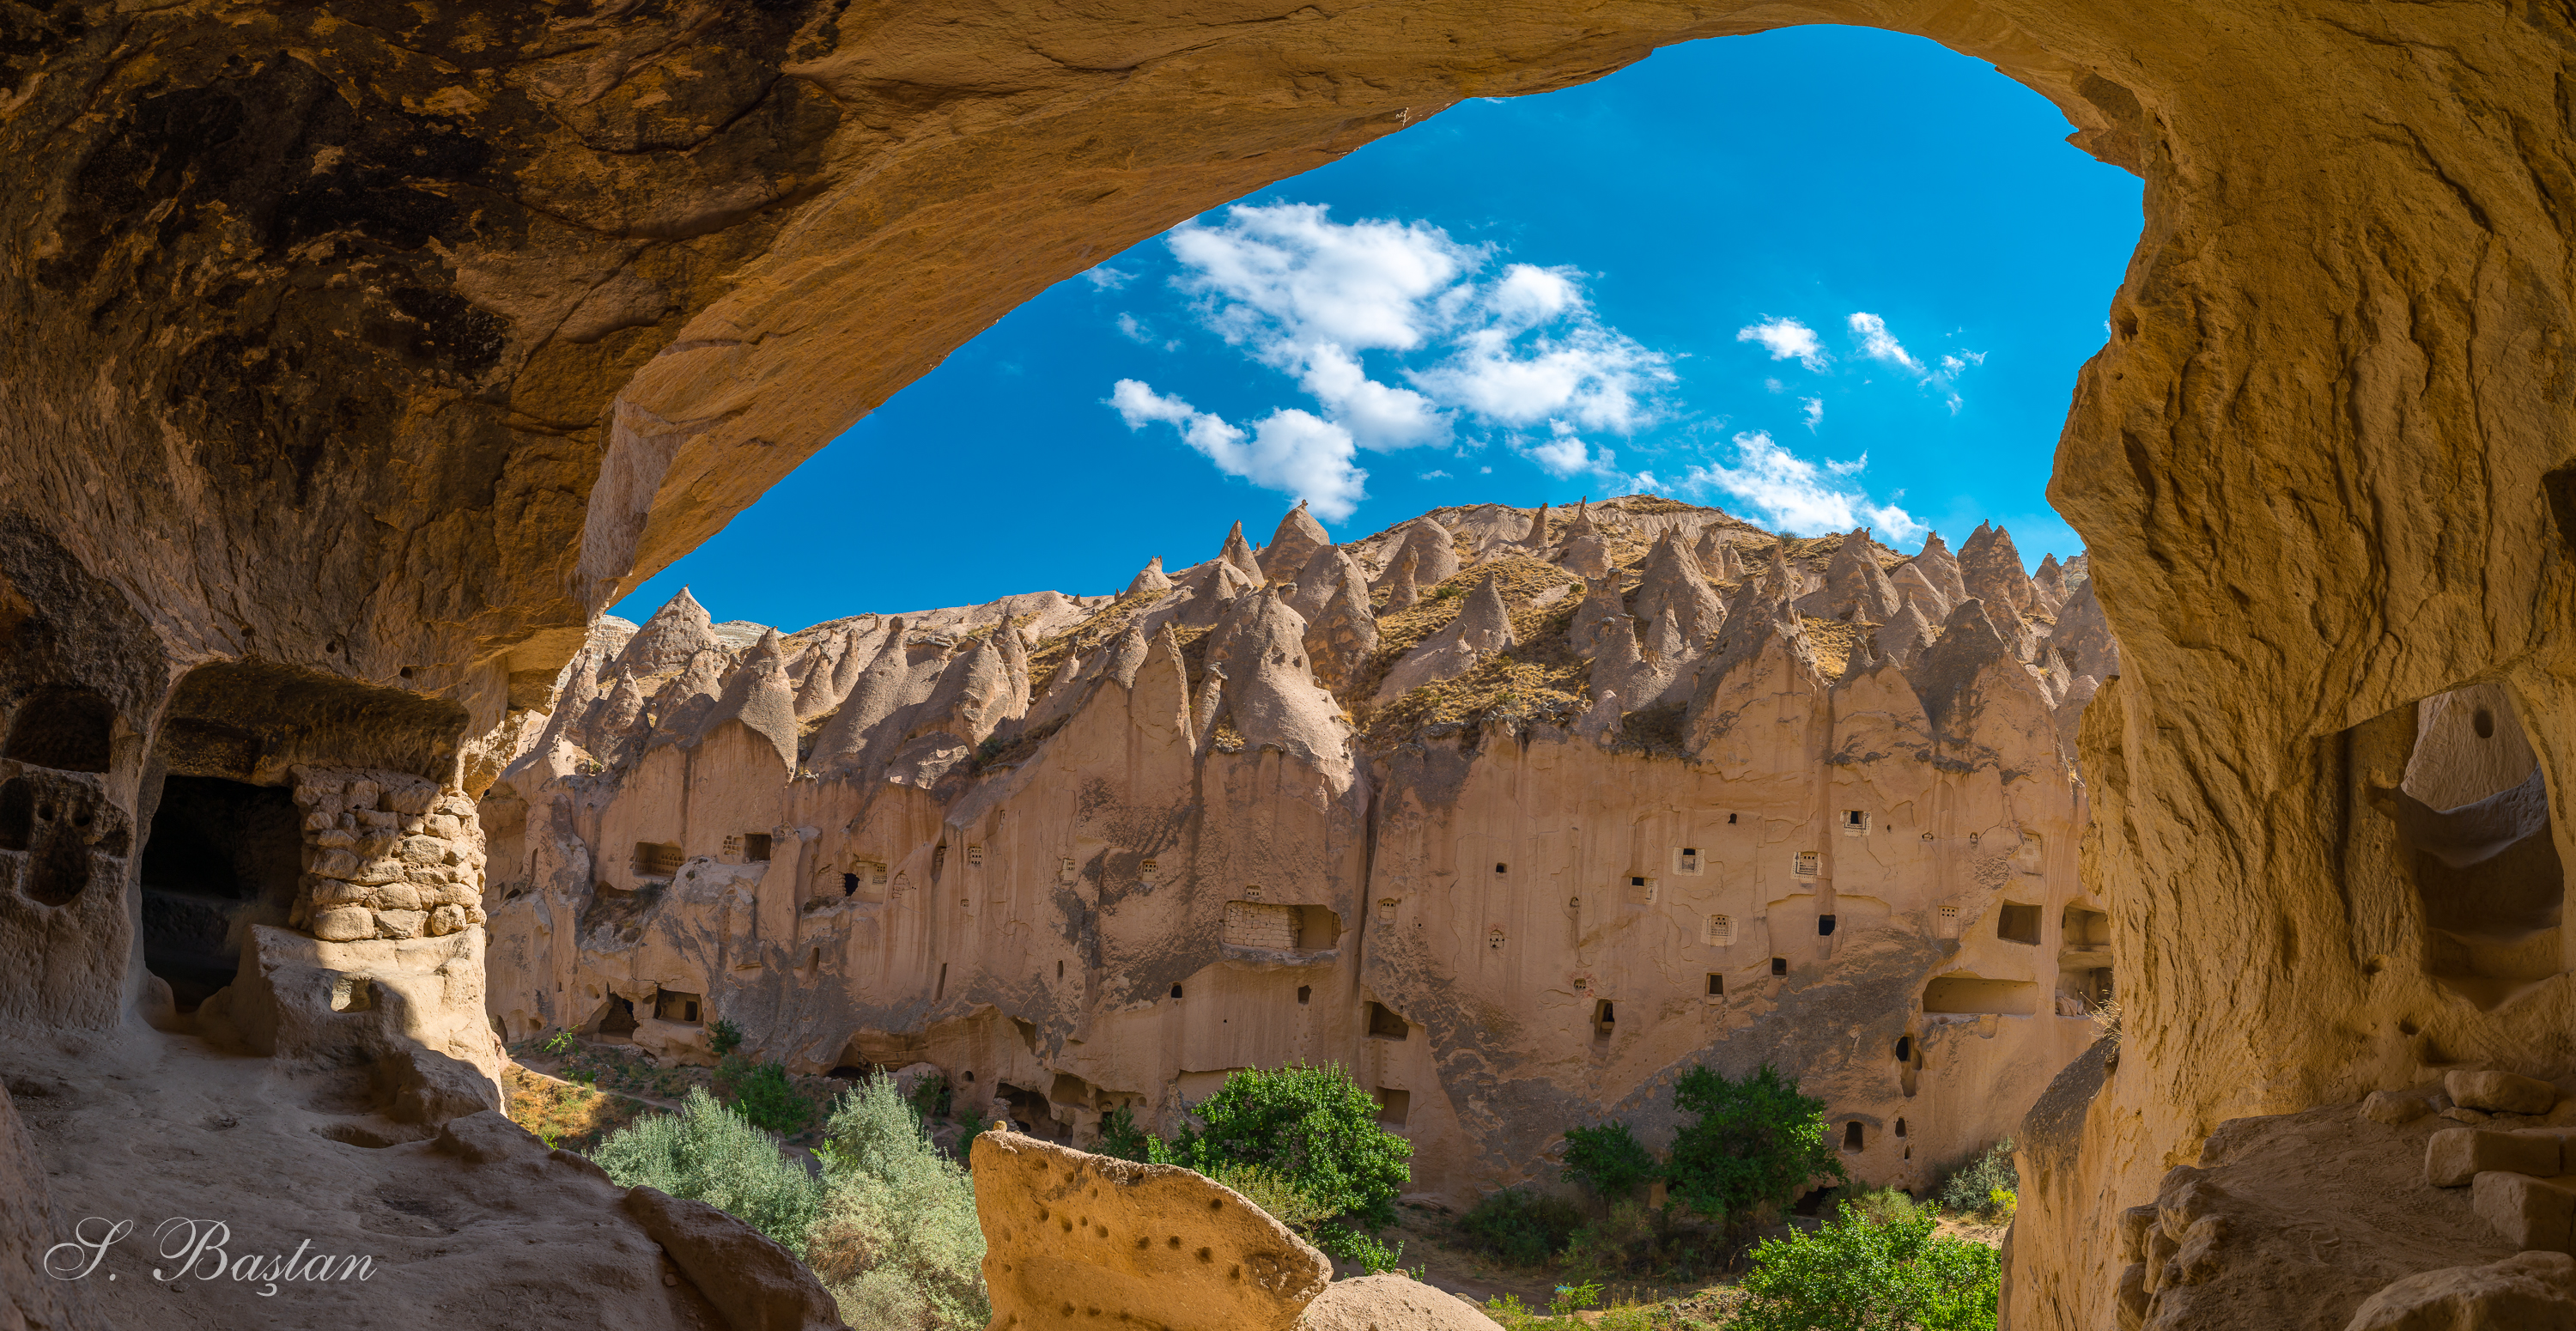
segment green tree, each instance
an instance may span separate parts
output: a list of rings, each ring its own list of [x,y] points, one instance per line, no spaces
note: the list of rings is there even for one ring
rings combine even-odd
[[[813,1106],[795,1088],[782,1063],[759,1062],[737,1052],[721,1059],[714,1079],[719,1090],[726,1095],[733,1109],[754,1126],[775,1133],[793,1133],[803,1128],[813,1115]]]
[[[1102,1117],[1100,1140],[1097,1145],[1098,1153],[1141,1163],[1159,1162],[1156,1152],[1162,1145],[1161,1141],[1137,1125],[1128,1105],[1121,1104]]]
[[[1797,1086],[1766,1064],[1739,1082],[1697,1065],[1675,1083],[1675,1106],[1698,1117],[1678,1133],[1665,1174],[1675,1194],[1699,1213],[1714,1218],[1741,1217],[1761,1206],[1785,1207],[1810,1178],[1845,1179],[1842,1167],[1827,1143],[1823,1101],[1798,1094]]]
[[[916,1331],[981,1331],[992,1315],[980,1271],[986,1245],[977,1219],[971,1176],[930,1142],[918,1112],[881,1073],[841,1095],[828,1119],[821,1153],[827,1165],[821,1208],[807,1238],[807,1261],[835,1296],[844,1320],[851,1326]]]
[[[1660,1170],[1648,1149],[1636,1139],[1626,1122],[1616,1120],[1598,1127],[1567,1129],[1564,1173],[1608,1202],[1629,1198],[1641,1187],[1660,1176]]]
[[[1265,1166],[1332,1215],[1352,1217],[1371,1230],[1393,1223],[1393,1202],[1410,1178],[1411,1143],[1379,1126],[1377,1102],[1340,1067],[1293,1065],[1275,1070],[1246,1069],[1233,1072],[1219,1090],[1191,1110],[1202,1126],[1188,1128],[1170,1144],[1166,1158],[1213,1176],[1231,1165]]]
[[[1927,1209],[1885,1224],[1873,1222],[1845,1203],[1838,1206],[1838,1218],[1816,1231],[1761,1242],[1752,1255],[1752,1269],[1740,1284],[1748,1297],[1725,1324],[1727,1331],[1995,1331],[2000,1261],[1994,1249],[1935,1233],[1936,1217]]]
[[[752,1226],[801,1256],[806,1252],[806,1233],[821,1205],[821,1186],[800,1166],[782,1157],[775,1139],[718,1102],[702,1088],[693,1088],[680,1114],[656,1114],[610,1135],[592,1156],[620,1186],[650,1186],[672,1196],[708,1202]]]

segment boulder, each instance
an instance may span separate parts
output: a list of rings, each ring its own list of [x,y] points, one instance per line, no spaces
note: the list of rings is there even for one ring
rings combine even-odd
[[[2525,1252],[2489,1265],[2448,1267],[2409,1276],[2388,1285],[2365,1301],[2346,1325],[2345,1331],[2551,1331],[2576,1325],[2576,1259],[2560,1252]]]
[[[2559,1172],[2559,1145],[2554,1137],[2466,1127],[2437,1130],[2427,1141],[2425,1159],[2425,1181],[2436,1187],[2468,1186],[2479,1173],[2497,1171],[2546,1176]]]
[[[1460,1297],[1399,1274],[1382,1274],[1332,1283],[1309,1305],[1296,1325],[1297,1331],[1487,1331],[1500,1325]]]
[[[721,1312],[732,1331],[845,1331],[832,1297],[813,1274],[785,1248],[738,1219],[705,1202],[674,1198],[648,1187],[636,1187],[619,1204],[669,1256],[673,1264]]]
[[[2518,1249],[2528,1251],[2570,1252],[2571,1223],[2576,1221],[2576,1191],[2566,1184],[2518,1173],[2491,1171],[2477,1174],[2471,1187],[2474,1210],[2504,1239]]]
[[[1021,1331],[1090,1331],[1098,1327],[1141,1324],[1173,1331],[1287,1331],[1328,1284],[1332,1268],[1325,1256],[1240,1195],[1191,1170],[1093,1155],[997,1128],[977,1136],[970,1150],[978,1217],[988,1245],[983,1265],[995,1326]]]
[[[2555,1086],[2537,1079],[2501,1071],[2452,1071],[2445,1074],[2444,1087],[2456,1104],[2483,1111],[2528,1114],[2545,1114],[2558,1102],[2559,1094]]]

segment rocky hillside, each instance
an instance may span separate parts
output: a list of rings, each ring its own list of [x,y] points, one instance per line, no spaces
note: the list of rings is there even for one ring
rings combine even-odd
[[[1573,511],[1449,508],[1340,546],[1299,509],[1258,549],[1235,526],[1216,558],[1175,572],[1152,560],[1117,596],[1018,595],[981,606],[849,617],[793,632],[715,622],[685,591],[641,627],[602,619],[487,794],[495,1013],[513,1039],[558,1026],[697,1060],[719,1015],[800,1071],[933,1062],[993,1113],[1079,1143],[1116,1107],[1161,1121],[1236,1067],[1328,1058],[1352,1066],[1416,1143],[1419,1186],[1451,1194],[1531,1175],[1562,1128],[1616,1113],[1658,1132],[1678,1068],[1779,1063],[1831,1103],[1856,1173],[1914,1185],[2005,1131],[2094,1031],[2085,1015],[2111,994],[2105,917],[2073,872],[2084,794],[2072,757],[2075,718],[2118,659],[2080,558],[2030,574],[2001,528],[1903,557],[1867,533],[1785,540],[1715,509],[1634,495]]]

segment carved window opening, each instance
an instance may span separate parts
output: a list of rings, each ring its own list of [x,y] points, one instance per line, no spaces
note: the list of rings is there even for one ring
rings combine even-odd
[[[1606,1042],[1614,1036],[1616,1018],[1614,1001],[1606,999],[1596,999],[1592,1020],[1593,1036],[1596,1042]]]
[[[1943,905],[1936,908],[1934,922],[1936,938],[1955,939],[1960,936],[1960,908],[1954,905]]]
[[[1705,996],[1713,998],[1722,997],[1724,993],[1724,976],[1720,973],[1711,972],[1706,974]]]
[[[1367,1033],[1370,1038],[1402,1041],[1409,1038],[1410,1024],[1398,1014],[1379,1003],[1372,1001],[1366,1005]]]
[[[1723,914],[1712,914],[1706,918],[1703,936],[1704,944],[1713,947],[1730,947],[1735,943],[1734,926],[1731,916]]]
[[[1399,1128],[1405,1125],[1409,1112],[1409,1091],[1387,1087],[1378,1087],[1376,1094],[1378,1105],[1377,1121],[1382,1125]]]
[[[675,875],[685,862],[686,858],[680,845],[676,843],[639,842],[635,843],[631,863],[633,876],[639,879],[668,879]]]
[[[1227,903],[1222,928],[1222,940],[1226,945],[1277,951],[1321,951],[1336,947],[1341,929],[1338,914],[1323,906],[1279,904],[1237,900]]]
[[[979,843],[970,843],[966,849],[967,864],[979,867],[984,863],[984,847]]]
[[[742,855],[745,863],[765,863],[772,859],[772,834],[747,833],[742,836]]]
[[[1775,956],[1770,959],[1770,971],[1773,977],[1785,977],[1788,973],[1788,960],[1784,957]]]
[[[1494,866],[1494,872],[1498,875],[1504,875],[1508,873],[1508,866],[1507,862],[1497,862]]]
[[[1312,994],[1312,986],[1300,985],[1296,991],[1296,1001],[1300,1006],[1309,1005]]]
[[[1843,1137],[1842,1149],[1847,1152],[1859,1152],[1865,1149],[1864,1126],[1859,1120],[1847,1121]]]
[[[1169,995],[1171,999],[1178,1000],[1184,997],[1183,985],[1176,983],[1170,986]]]
[[[1907,1138],[1908,1130],[1906,1120],[1899,1117],[1893,1124],[1893,1135],[1899,1139]]]
[[[2041,906],[2005,901],[1999,906],[1997,921],[1997,937],[2004,941],[2030,946],[2038,946],[2041,934]]]
[[[1858,836],[1866,834],[1871,829],[1871,817],[1866,811],[1855,809],[1841,811],[1840,826],[1845,835]]]
[[[615,1042],[630,1042],[639,1025],[632,1002],[625,997],[612,994],[607,997],[588,1025],[592,1033],[603,1039]]]
[[[1700,850],[1694,846],[1677,848],[1674,868],[1677,873],[1696,875],[1702,871]]]
[[[1928,983],[1923,996],[1923,1011],[1929,1014],[2015,1015],[2025,1016],[2037,1013],[2038,985],[2028,981],[1989,979],[1967,973],[1937,977]]]
[[[661,990],[655,995],[654,1015],[657,1020],[683,1024],[700,1024],[702,999],[700,995],[678,991]]]

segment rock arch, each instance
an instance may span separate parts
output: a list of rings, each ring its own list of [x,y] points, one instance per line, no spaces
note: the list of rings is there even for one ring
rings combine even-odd
[[[2078,126],[2077,144],[2146,178],[2146,223],[2102,350],[2076,383],[2052,497],[2082,533],[2124,664],[2081,737],[2103,835],[2093,870],[2128,985],[2122,1053],[2035,1142],[2016,1258],[2015,1324],[2107,1325],[2116,1260],[2104,1198],[2136,1199],[2217,1120],[2340,1099],[2421,1070],[2339,896],[2349,730],[2475,680],[2508,690],[2558,814],[2570,733],[2564,387],[2576,167],[2556,92],[2576,30],[2549,7],[2114,5],[2097,0],[1509,7],[1444,0],[1395,8],[1096,11],[936,2],[866,10],[810,2],[735,6],[706,26],[521,7],[330,3],[116,14],[74,2],[35,12],[0,64],[1,217],[21,261],[3,271],[0,616],[15,676],[103,693],[161,750],[256,762],[290,739],[252,679],[223,718],[169,706],[180,666],[257,661],[443,709],[386,768],[443,764],[577,649],[588,612],[682,554],[823,442],[1024,298],[1175,221],[1475,97],[1530,93],[1599,76],[1668,43],[1806,21],[1867,24],[1932,37],[2043,92]],[[2544,1073],[2575,997],[2563,980],[2454,1022],[2445,1046]],[[141,774],[126,763],[87,786],[135,822]],[[96,943],[74,978],[112,998],[132,982]],[[48,1015],[95,1024],[96,1001],[64,999]],[[2353,1059],[2335,1030],[2386,1030]],[[2260,1069],[2241,1032],[2266,1032]]]

